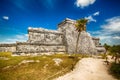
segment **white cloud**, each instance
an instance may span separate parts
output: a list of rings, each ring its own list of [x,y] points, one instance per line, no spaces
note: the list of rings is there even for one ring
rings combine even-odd
[[[108,22],[100,27],[104,28],[102,29],[109,32],[120,32],[120,16],[116,17],[114,17],[110,19],[107,19],[106,22]]]
[[[22,42],[26,42],[28,38],[28,34],[18,34],[20,35],[16,35],[10,38],[5,39],[5,40],[0,42],[1,43],[16,43],[16,41]]]
[[[32,29],[32,27],[28,27],[28,29]]]
[[[96,0],[76,0],[75,4],[76,4],[77,7],[79,7],[83,8],[93,4]]]
[[[7,16],[3,16],[4,21],[5,20],[9,20],[9,17]]]
[[[93,31],[95,32],[91,31],[87,31],[90,33],[94,35],[95,34],[101,34],[101,31]]]
[[[113,39],[119,39],[120,41],[120,36],[117,36],[113,37]]]
[[[97,16],[101,13],[98,11],[94,13],[93,16]]]
[[[28,37],[28,34],[25,34],[21,35],[16,35],[15,38],[20,39],[24,39],[22,40],[26,39],[27,35]]]
[[[108,19],[105,20],[106,23],[103,25],[101,25],[101,30],[99,31],[93,32],[89,32],[93,35],[95,35],[95,36],[100,38],[101,39],[101,43],[104,43],[102,44],[107,43],[112,45],[115,44],[120,44],[120,16],[116,16],[118,17],[115,17]]]
[[[93,14],[86,17],[84,18],[89,20],[87,21],[89,22],[96,22],[96,19],[92,18],[95,16],[98,16],[100,12],[98,11],[94,13]]]
[[[96,20],[91,16],[87,16],[89,17],[85,17],[85,19],[88,19],[88,22],[93,22],[91,21],[96,22]]]

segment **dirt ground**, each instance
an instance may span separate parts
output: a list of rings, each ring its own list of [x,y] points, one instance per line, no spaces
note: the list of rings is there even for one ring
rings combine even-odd
[[[103,61],[106,61],[102,59],[88,58],[84,58],[78,62],[74,69],[74,70],[69,73],[67,73],[67,74],[56,79],[54,80],[118,80],[114,78],[108,73],[107,68],[108,65]]]

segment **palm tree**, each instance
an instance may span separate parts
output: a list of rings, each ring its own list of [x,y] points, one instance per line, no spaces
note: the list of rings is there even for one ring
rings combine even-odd
[[[77,32],[78,30],[78,35],[76,43],[76,48],[75,52],[77,53],[78,45],[80,33],[83,31],[86,31],[86,25],[88,21],[88,20],[83,18],[78,20],[77,20],[75,25]]]
[[[106,50],[104,54],[106,60],[107,62],[107,53],[110,47],[110,46],[105,43],[104,46]]]

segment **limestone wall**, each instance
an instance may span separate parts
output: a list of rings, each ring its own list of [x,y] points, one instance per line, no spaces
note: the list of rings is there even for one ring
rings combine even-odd
[[[16,53],[36,53],[49,52],[65,52],[65,46],[64,45],[52,44],[48,44],[34,43],[30,43],[22,42],[18,42],[16,48],[17,49]]]
[[[16,50],[16,44],[0,44],[0,52],[15,52]]]
[[[29,31],[28,35],[29,33],[29,37],[28,42],[30,43],[34,43],[47,44],[63,44],[63,33],[59,32],[60,31],[50,30],[39,28],[29,28],[28,33]]]
[[[1,44],[0,46],[0,50],[1,52],[5,52],[9,51],[13,52],[17,54],[26,53],[24,54],[28,53],[26,54],[33,53],[40,53],[45,52],[43,53],[48,52],[58,52],[56,53],[62,52],[66,52],[66,48],[63,43],[63,33],[58,31],[53,30],[49,30],[40,28],[29,28],[28,31],[28,41],[26,42],[18,42],[15,44]]]
[[[100,45],[98,46],[96,46],[97,52],[100,53],[105,53],[106,51],[105,47],[104,47]]]
[[[99,46],[100,45],[99,40],[101,39],[93,37],[92,39],[95,45],[95,46]]]
[[[63,40],[64,38],[64,43],[66,47],[66,51],[69,53],[76,53],[76,43],[78,35],[78,31],[77,33],[75,26],[76,21],[74,20],[73,20],[66,18],[65,20],[58,25],[58,30],[62,32],[63,32],[64,36]],[[77,53],[82,53],[91,54],[95,54],[96,52],[96,48],[91,36],[90,35],[90,34],[84,31],[82,32],[81,33],[79,37],[79,39]]]
[[[76,32],[75,29],[74,25],[75,21],[74,20],[66,19],[64,21],[59,24],[58,25],[58,31],[63,32],[64,35],[63,40],[64,43],[66,47],[66,51],[69,53],[75,53],[75,49],[76,43],[77,37],[76,39],[78,32],[77,34],[77,30]]]

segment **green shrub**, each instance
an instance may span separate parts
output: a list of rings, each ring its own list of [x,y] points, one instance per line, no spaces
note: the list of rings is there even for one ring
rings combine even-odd
[[[110,68],[110,72],[116,77],[119,79],[120,79],[120,63],[115,64],[117,63],[112,63]]]

